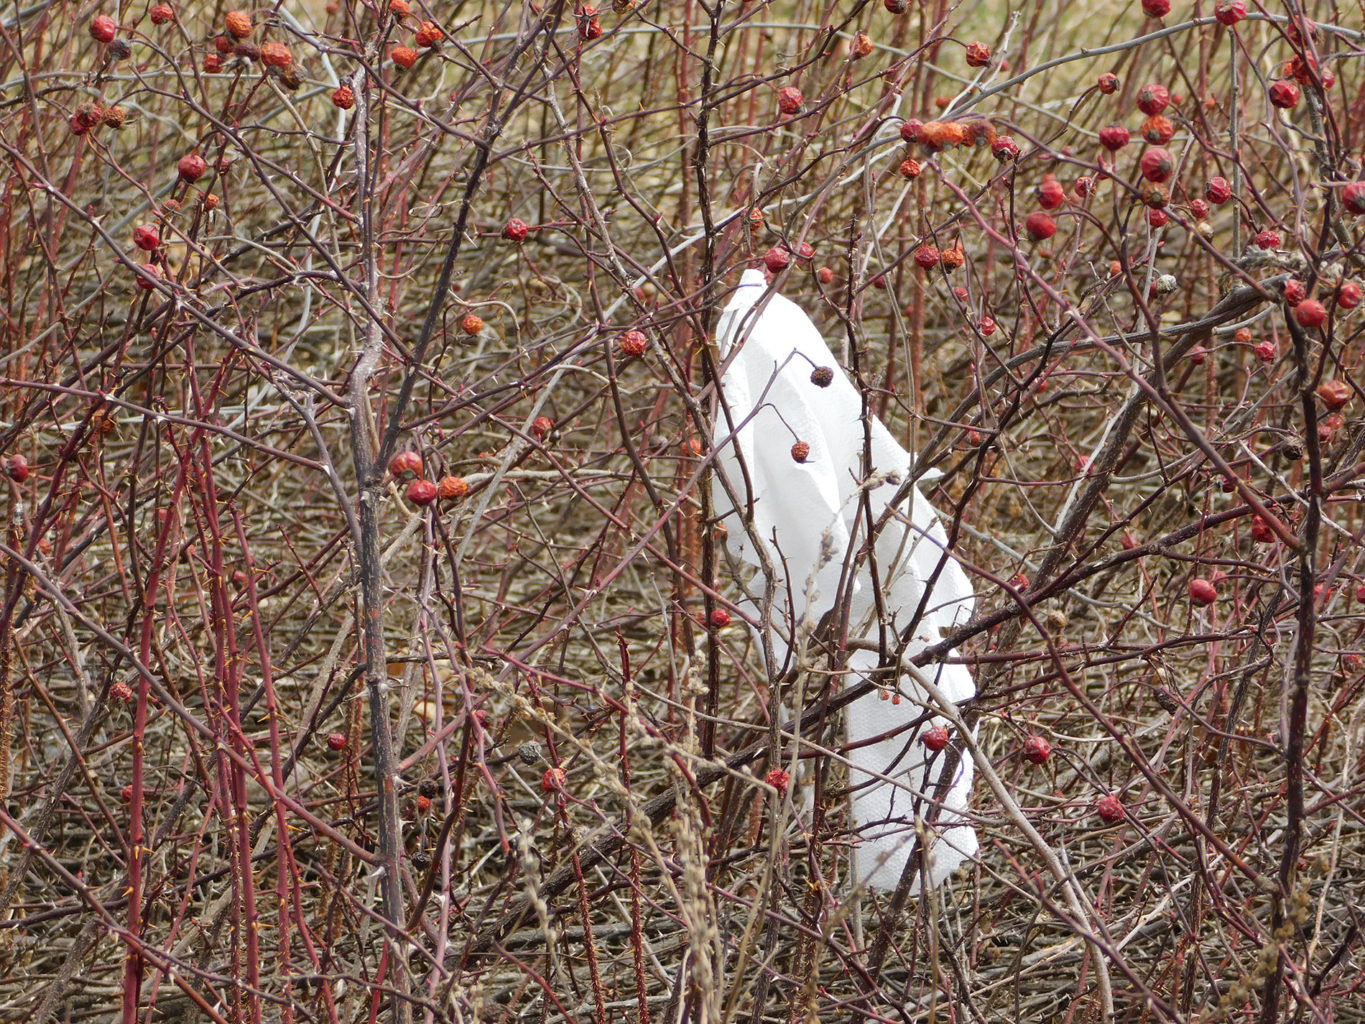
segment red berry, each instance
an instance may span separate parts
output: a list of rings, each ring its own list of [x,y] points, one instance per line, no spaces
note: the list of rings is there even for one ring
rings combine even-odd
[[[326,742],[329,749],[333,751],[340,751],[345,749],[347,745],[347,737],[345,733],[339,732],[333,732],[327,738]]]
[[[465,496],[469,492],[468,484],[463,478],[451,475],[447,475],[440,480],[437,489],[437,496],[442,501],[456,500]]]
[[[924,123],[916,119],[910,119],[903,122],[899,130],[900,135],[904,142],[913,144],[919,142]]]
[[[1190,201],[1189,206],[1191,215],[1197,220],[1204,220],[1209,216],[1210,210],[1209,203],[1204,199],[1196,197]]]
[[[161,3],[153,6],[149,12],[149,17],[153,24],[160,25],[170,22],[174,19],[174,10],[169,4]]]
[[[1118,151],[1127,145],[1130,140],[1130,134],[1126,128],[1120,125],[1111,125],[1099,130],[1099,140],[1104,148],[1112,152]]]
[[[790,776],[788,772],[780,768],[773,768],[765,775],[765,782],[770,786],[777,790],[780,794],[786,792],[790,783]]]
[[[834,278],[834,273],[832,269],[827,266],[821,266],[816,270],[816,275],[819,282],[827,285],[833,282]]]
[[[1259,543],[1269,543],[1273,541],[1275,537],[1273,529],[1266,522],[1261,516],[1254,516],[1251,523],[1251,533],[1253,540]]]
[[[1039,205],[1046,210],[1057,209],[1065,200],[1065,190],[1053,174],[1045,174],[1043,179],[1036,192]]]
[[[1138,93],[1137,106],[1144,113],[1150,116],[1158,114],[1167,107],[1170,101],[1169,91],[1162,85],[1153,83],[1144,86]]]
[[[1041,765],[1050,759],[1051,749],[1050,743],[1044,737],[1037,735],[1030,735],[1024,743],[1024,757],[1030,762],[1036,765]]]
[[[602,26],[595,7],[589,5],[584,7],[582,12],[578,19],[578,26],[580,37],[585,40],[590,41],[598,39],[602,34]]]
[[[211,53],[205,56],[203,64],[203,70],[207,73],[216,73],[221,71],[223,67],[223,62],[221,57],[215,53]]]
[[[978,329],[982,335],[988,337],[994,334],[997,327],[996,321],[991,317],[987,315],[983,315],[978,324]]]
[[[423,472],[423,460],[420,454],[414,451],[397,452],[391,459],[388,468],[390,473],[395,477],[401,479],[410,475],[420,477]]]
[[[984,67],[989,63],[991,55],[991,49],[986,43],[975,41],[967,45],[965,54],[966,62],[970,67],[977,68]]]
[[[1142,8],[1145,14],[1153,18],[1161,18],[1168,14],[1171,6],[1169,0],[1142,0]]]
[[[529,229],[527,225],[521,220],[517,218],[512,218],[506,222],[502,231],[503,238],[518,243],[522,242],[527,236]]]
[[[1302,281],[1296,278],[1290,278],[1284,284],[1284,298],[1289,307],[1296,307],[1306,299],[1306,288]]]
[[[431,798],[425,795],[419,795],[415,802],[416,811],[420,815],[425,815],[429,813],[432,803]]]
[[[139,289],[149,292],[155,290],[156,285],[155,282],[160,276],[158,268],[152,264],[146,264],[141,268],[143,273],[136,276],[135,280]]]
[[[1162,146],[1166,145],[1174,136],[1174,126],[1170,119],[1161,114],[1148,117],[1140,128],[1140,133],[1145,140],[1153,145]]]
[[[1150,227],[1157,229],[1164,227],[1169,223],[1169,215],[1162,209],[1148,209],[1146,217]]]
[[[412,481],[407,488],[407,499],[416,506],[427,506],[436,500],[438,492],[436,484],[428,480],[419,478]]]
[[[563,768],[551,767],[543,773],[540,784],[542,791],[551,793],[563,790],[566,780],[566,773]]]
[[[1282,239],[1279,233],[1272,229],[1263,229],[1255,235],[1254,242],[1259,248],[1267,250],[1276,250],[1281,248],[1282,244]]]
[[[1092,180],[1089,176],[1082,176],[1077,178],[1072,189],[1079,198],[1087,198],[1094,192],[1094,184]]]
[[[9,457],[6,461],[6,472],[10,479],[16,483],[22,483],[26,481],[30,473],[30,469],[26,457],[20,454],[16,454]]]
[[[790,259],[788,251],[782,247],[773,247],[764,254],[763,261],[765,266],[770,273],[777,273],[786,269],[789,265]]]
[[[791,446],[790,453],[793,460],[798,463],[804,463],[809,456],[810,451],[810,447],[808,443],[804,441],[797,441]]]
[[[1353,309],[1360,305],[1362,298],[1362,288],[1354,282],[1347,281],[1339,287],[1336,297],[1337,305],[1345,309]]]
[[[405,69],[413,67],[419,58],[418,51],[406,46],[395,46],[391,51],[391,57],[396,65]]]
[[[778,105],[781,113],[790,116],[799,113],[803,105],[803,96],[801,90],[793,86],[787,86],[778,91]]]
[[[1056,224],[1053,218],[1045,212],[1035,211],[1027,216],[1024,224],[1025,230],[1032,241],[1037,242],[1051,238],[1056,233]]]
[[[1300,91],[1297,85],[1290,81],[1280,80],[1271,84],[1269,91],[1269,98],[1272,106],[1282,109],[1291,109],[1299,103]]]
[[[123,703],[130,703],[134,698],[134,692],[128,684],[122,681],[117,681],[110,686],[109,696],[113,699]]]
[[[1209,179],[1205,187],[1205,198],[1215,206],[1220,206],[1229,201],[1232,195],[1231,185],[1223,176],[1214,176]]]
[[[1225,26],[1232,26],[1245,19],[1247,15],[1247,8],[1245,0],[1217,0],[1214,11],[1216,19]]]
[[[647,348],[648,340],[646,335],[638,330],[629,330],[622,335],[620,341],[620,348],[623,355],[627,357],[637,357],[643,355]]]
[[[1114,72],[1106,72],[1099,75],[1097,82],[1098,89],[1103,94],[1110,95],[1117,91],[1119,84],[1119,78]]]
[[[195,182],[207,172],[207,165],[204,159],[197,153],[188,153],[181,157],[177,165],[178,178],[187,182]]]
[[[1217,598],[1217,591],[1215,586],[1210,580],[1202,578],[1195,578],[1188,583],[1188,594],[1192,603],[1198,606],[1206,606],[1212,604]]]
[[[355,101],[355,96],[353,91],[348,85],[342,85],[333,91],[332,96],[332,102],[338,108],[344,110],[348,110],[354,107]]]
[[[551,418],[544,416],[538,416],[532,421],[531,430],[535,437],[540,440],[544,440],[550,434],[554,427],[554,422]]]
[[[1327,320],[1327,312],[1323,304],[1316,299],[1306,299],[1295,307],[1294,312],[1295,319],[1302,327],[1313,328],[1319,327]]]
[[[1124,815],[1122,803],[1117,796],[1111,794],[1100,798],[1096,803],[1096,810],[1100,818],[1107,823],[1116,823],[1122,820]]]
[[[1365,603],[1365,585],[1362,585],[1356,590],[1355,594],[1357,601],[1361,603]]]
[[[1331,379],[1321,383],[1317,389],[1316,393],[1327,409],[1334,411],[1341,409],[1349,402],[1351,395],[1351,388],[1344,380],[1336,379]]]
[[[1348,183],[1342,190],[1342,196],[1343,206],[1346,212],[1354,216],[1365,215],[1365,180]]]
[[[1170,151],[1162,147],[1153,147],[1145,151],[1140,161],[1140,169],[1143,177],[1151,181],[1159,183],[1168,181],[1174,173],[1174,158]]]
[[[1189,350],[1188,357],[1194,365],[1203,365],[1207,357],[1207,349],[1197,344]]]
[[[1268,339],[1262,341],[1256,345],[1254,350],[1257,358],[1263,362],[1271,362],[1277,357],[1277,349],[1274,342]]]
[[[886,10],[893,14],[901,14],[908,10],[909,6],[908,0],[883,0],[883,4]]]
[[[113,18],[106,15],[97,15],[89,22],[89,29],[91,36],[99,42],[108,44],[114,40],[117,30],[117,25]]]
[[[154,251],[160,244],[159,234],[155,228],[147,225],[139,225],[134,231],[133,236],[134,242],[137,247],[146,251]]]
[[[913,254],[913,258],[916,265],[923,269],[931,269],[940,263],[940,252],[934,245],[926,244],[918,247]]]
[[[936,752],[941,751],[947,747],[949,742],[949,730],[944,724],[929,728],[921,737],[921,742],[928,750]]]
[[[730,614],[725,608],[714,608],[709,615],[708,624],[711,629],[722,629],[728,626],[732,620]]]
[[[991,145],[992,154],[1001,161],[1017,159],[1020,151],[1016,142],[1010,136],[1002,135],[997,137]]]

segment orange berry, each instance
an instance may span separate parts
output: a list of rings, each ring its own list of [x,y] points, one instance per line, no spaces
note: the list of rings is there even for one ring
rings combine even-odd
[[[235,10],[227,13],[225,17],[225,26],[229,34],[239,39],[243,39],[251,35],[253,28],[252,20],[248,12],[241,10]]]

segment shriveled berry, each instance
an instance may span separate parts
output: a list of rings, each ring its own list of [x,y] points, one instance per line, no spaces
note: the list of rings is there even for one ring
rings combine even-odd
[[[1051,745],[1045,738],[1039,735],[1030,735],[1026,740],[1024,746],[1024,758],[1034,765],[1041,765],[1049,760],[1051,752]]]
[[[1339,379],[1330,379],[1322,382],[1316,390],[1317,395],[1327,409],[1333,411],[1341,409],[1349,402],[1352,393],[1349,385],[1346,381]]]
[[[1189,583],[1187,589],[1190,600],[1195,606],[1207,606],[1215,602],[1218,595],[1214,583],[1204,578],[1194,578]]]
[[[1057,228],[1055,221],[1050,215],[1042,211],[1036,211],[1026,216],[1024,224],[1025,230],[1031,240],[1035,242],[1046,240],[1054,236]]]
[[[925,244],[916,248],[913,255],[913,259],[916,265],[923,269],[931,269],[939,264],[940,258],[940,253],[936,246]]]
[[[1336,296],[1336,304],[1343,309],[1353,309],[1360,305],[1362,298],[1362,288],[1354,282],[1348,281],[1339,286]]]
[[[1000,161],[1013,160],[1018,158],[1020,150],[1016,142],[1010,136],[1002,135],[997,137],[991,145],[992,154]]]
[[[832,368],[827,366],[818,366],[812,370],[810,377],[811,382],[817,386],[823,388],[827,387],[832,383],[834,375]]]
[[[396,18],[402,18],[409,14],[411,9],[408,0],[390,0],[388,7],[389,12]]]
[[[803,96],[801,90],[793,86],[787,86],[778,91],[778,104],[780,112],[785,115],[790,116],[799,113],[803,105]]]
[[[1095,803],[1096,811],[1100,818],[1107,823],[1113,824],[1123,820],[1124,814],[1122,803],[1116,795],[1111,794],[1102,797]]]
[[[1256,234],[1254,241],[1256,246],[1262,249],[1269,250],[1277,250],[1281,248],[1282,244],[1282,238],[1278,231],[1271,229],[1263,229]]]
[[[529,229],[525,222],[517,218],[512,218],[507,221],[503,228],[502,233],[503,238],[518,243],[522,242],[527,236]]]
[[[110,698],[125,704],[131,702],[134,698],[134,693],[131,687],[125,682],[121,680],[113,683],[110,688],[109,693]]]
[[[546,416],[538,416],[532,421],[531,430],[534,436],[539,440],[543,440],[554,430],[554,421],[550,418]]]
[[[5,461],[5,473],[13,482],[22,484],[27,480],[30,474],[30,468],[26,457],[21,454],[15,454],[8,457]]]
[[[1154,209],[1164,209],[1170,202],[1170,191],[1164,184],[1149,182],[1140,187],[1140,196],[1145,206]]]
[[[730,614],[725,608],[714,608],[709,615],[708,622],[709,627],[713,629],[722,629],[728,626],[732,620]]]
[[[145,251],[153,251],[159,246],[160,242],[159,234],[154,227],[147,225],[140,225],[133,231],[133,239],[136,246]]]
[[[253,28],[252,20],[248,12],[241,10],[234,10],[226,14],[224,23],[228,33],[239,39],[243,39],[251,35]]]
[[[1258,359],[1262,362],[1270,362],[1274,360],[1278,353],[1275,343],[1272,340],[1266,339],[1260,342],[1254,347],[1254,351]]]
[[[780,768],[772,768],[765,776],[765,782],[770,786],[777,790],[780,795],[786,792],[790,783],[790,776],[788,772]]]
[[[1166,116],[1158,114],[1148,117],[1141,126],[1140,132],[1144,140],[1153,145],[1163,146],[1170,142],[1174,135],[1174,125]]]
[[[782,247],[773,247],[766,252],[763,258],[764,265],[771,273],[777,273],[789,267],[790,259],[788,251]]]
[[[293,62],[292,53],[286,44],[275,41],[265,43],[261,48],[260,53],[261,60],[264,65],[281,69],[289,68]]]
[[[151,7],[149,11],[149,17],[153,24],[158,25],[166,24],[174,19],[174,11],[170,4],[160,3]]]
[[[1215,18],[1222,24],[1230,27],[1245,19],[1247,15],[1247,6],[1245,0],[1217,0],[1214,10]]]
[[[810,451],[810,447],[808,443],[803,441],[797,441],[791,446],[790,453],[793,460],[798,463],[804,463],[809,456]]]
[[[195,182],[207,172],[207,162],[197,153],[192,152],[181,157],[177,165],[178,178],[187,182]]]
[[[1104,72],[1098,76],[1097,82],[1097,86],[1101,94],[1110,95],[1116,92],[1120,84],[1118,76],[1112,72]]]
[[[327,738],[327,745],[330,750],[337,752],[344,750],[347,745],[347,738],[345,733],[339,732],[332,732]]]
[[[638,357],[643,355],[647,349],[648,339],[644,332],[637,330],[629,330],[622,334],[620,340],[620,349],[622,354],[627,357]]]
[[[947,271],[951,272],[961,267],[965,260],[965,254],[960,245],[955,245],[942,250],[940,254],[940,264]],[[960,296],[964,301],[966,296]],[[963,289],[956,289],[958,293]]]
[[[566,781],[566,773],[564,769],[557,767],[551,767],[543,773],[540,784],[542,791],[549,793],[563,791]]]
[[[1164,209],[1147,209],[1146,218],[1150,227],[1159,229],[1165,227],[1169,222],[1169,216]]]
[[[413,67],[417,62],[419,55],[416,50],[406,46],[395,46],[391,51],[390,55],[395,64],[399,67],[406,69]]]
[[[994,334],[997,328],[996,321],[991,317],[987,315],[983,315],[978,322],[978,329],[982,335],[988,337]]]
[[[1305,299],[1294,308],[1294,319],[1302,326],[1308,328],[1317,328],[1327,321],[1327,312],[1322,302],[1316,299]]]
[[[1298,104],[1300,96],[1300,88],[1291,81],[1281,80],[1271,84],[1268,94],[1272,106],[1282,109],[1291,109]]]
[[[223,62],[221,57],[216,53],[210,53],[205,56],[203,63],[203,70],[207,73],[216,73],[221,71],[223,67]]]
[[[872,53],[874,48],[873,40],[867,33],[859,31],[855,35],[850,45],[850,55],[855,61],[866,57]]]
[[[941,751],[947,747],[950,737],[948,728],[942,724],[926,730],[921,737],[921,742],[928,750],[936,752]]]
[[[1102,146],[1111,152],[1115,152],[1125,147],[1130,142],[1130,134],[1125,127],[1116,124],[1102,128],[1099,132],[1099,140]]]
[[[1275,536],[1273,530],[1262,516],[1253,516],[1251,523],[1250,530],[1253,540],[1258,543],[1269,543],[1273,541]]]
[[[423,458],[418,452],[408,450],[396,453],[391,459],[388,466],[389,472],[396,478],[403,479],[410,476],[420,477],[423,472]]]
[[[828,285],[834,281],[834,271],[829,266],[822,266],[817,269],[816,274],[817,280],[822,284]]]
[[[1174,173],[1174,158],[1171,152],[1163,147],[1153,147],[1146,150],[1143,154],[1140,161],[1140,170],[1144,178],[1154,182],[1161,183],[1168,181]]]
[[[128,112],[123,106],[116,104],[105,109],[102,116],[101,121],[105,126],[115,129],[121,129],[127,120]]]
[[[137,285],[140,290],[152,292],[156,286],[156,281],[160,276],[158,268],[152,264],[145,264],[142,268],[143,274],[138,275],[135,279]]]
[[[1190,201],[1189,208],[1191,215],[1197,220],[1204,220],[1209,216],[1210,210],[1209,203],[1204,199],[1196,197]]]
[[[89,31],[91,36],[100,43],[111,43],[115,37],[117,32],[117,25],[113,18],[106,15],[97,15],[89,22]]]
[[[87,129],[92,128],[99,124],[103,118],[104,112],[99,103],[92,101],[87,101],[78,105],[72,119]]]
[[[461,331],[465,334],[471,336],[477,336],[483,331],[484,325],[482,318],[475,314],[469,313],[462,318],[460,324]]]
[[[443,37],[443,32],[437,24],[431,21],[425,21],[420,24],[415,34],[415,40],[419,47],[433,48],[439,45]]]
[[[912,180],[919,177],[922,172],[922,168],[919,162],[912,158],[908,158],[899,165],[898,172],[904,178]]]
[[[1284,285],[1284,300],[1289,306],[1296,307],[1306,299],[1306,288],[1303,282],[1296,278],[1289,278]]]
[[[348,110],[353,108],[355,104],[355,95],[352,89],[346,85],[342,85],[333,91],[332,96],[332,103],[338,108],[344,110]]]
[[[1152,83],[1142,87],[1138,94],[1137,105],[1142,112],[1150,116],[1158,114],[1167,107],[1170,101],[1170,95],[1166,87],[1157,83]]]
[[[990,62],[991,50],[989,46],[983,42],[975,41],[967,45],[965,53],[966,62],[970,67],[977,68],[984,67]]]
[[[924,126],[922,122],[917,119],[908,119],[901,124],[899,133],[903,141],[913,144],[920,141],[922,131]]]
[[[441,479],[437,487],[437,496],[441,501],[457,500],[467,495],[469,489],[467,483],[462,477],[447,475]]]
[[[908,0],[883,0],[883,5],[888,12],[899,15],[904,13],[909,9],[909,4]]]
[[[1142,8],[1145,14],[1153,18],[1162,18],[1168,14],[1171,6],[1169,0],[1142,0]]]

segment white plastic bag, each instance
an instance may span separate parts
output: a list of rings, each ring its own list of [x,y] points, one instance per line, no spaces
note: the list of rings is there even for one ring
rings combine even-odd
[[[778,570],[773,643],[777,672],[788,659],[792,643],[809,632],[834,605],[844,566],[866,539],[865,522],[859,519],[864,447],[870,451],[869,501],[874,520],[879,519],[911,468],[911,458],[875,417],[864,427],[859,394],[808,317],[795,304],[775,293],[755,308],[767,291],[763,272],[750,269],[719,320],[717,341],[724,366],[721,384],[723,403],[715,418],[717,467],[741,501],[737,512],[719,478],[713,486],[714,506],[726,525],[730,553],[754,567],[760,566],[755,537]],[[924,694],[907,674],[895,681],[903,698],[894,702],[873,692],[846,709],[854,821],[859,833],[853,864],[858,880],[883,889],[895,888],[916,844],[916,821],[935,820],[925,873],[935,886],[977,852],[977,837],[964,815],[972,779],[971,757],[963,756],[941,809],[935,814],[932,802],[949,752],[931,754],[918,740],[938,719],[911,726],[924,715]],[[938,516],[916,487],[910,503],[878,536],[875,562],[892,638],[913,622],[928,580],[935,582],[906,654],[911,656],[940,639],[940,631],[969,619],[975,598],[968,578],[947,552],[947,538]],[[849,603],[849,635],[876,644],[879,632],[871,571],[865,560],[855,578]],[[965,665],[936,665],[923,670],[957,703],[975,695],[974,681]],[[879,664],[876,651],[856,650],[849,655],[850,686],[862,680]],[[830,367],[834,380],[823,389],[810,379],[815,367]],[[810,445],[805,463],[795,462],[790,448],[798,440]],[[763,579],[752,581],[748,602],[756,614]],[[752,499],[753,535],[743,527],[743,513]]]

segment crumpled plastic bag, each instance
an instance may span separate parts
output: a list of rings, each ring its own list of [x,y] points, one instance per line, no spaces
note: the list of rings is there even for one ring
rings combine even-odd
[[[747,270],[718,324],[717,341],[724,368],[714,428],[717,466],[741,502],[737,512],[719,478],[713,482],[713,503],[727,530],[730,555],[757,569],[762,564],[754,543],[761,543],[778,572],[772,640],[777,672],[788,660],[791,650],[835,605],[844,568],[867,538],[859,507],[864,447],[869,449],[872,474],[866,478],[873,518],[879,519],[911,470],[911,458],[875,416],[864,426],[859,395],[810,319],[794,303],[775,293],[756,309],[767,290],[763,272]],[[970,755],[950,759],[947,750],[932,755],[918,739],[941,719],[911,725],[925,714],[926,695],[907,673],[892,685],[857,700],[846,709],[853,819],[858,832],[853,864],[857,880],[881,889],[895,889],[917,842],[916,822],[934,819],[924,875],[934,887],[978,851],[977,836],[964,814],[973,778]],[[881,531],[876,546],[877,589],[884,595],[892,638],[914,623],[908,657],[941,640],[940,632],[968,620],[975,596],[966,574],[947,551],[947,537],[938,515],[915,486],[909,503]],[[872,571],[865,560],[853,581],[849,600],[849,636],[875,644],[879,636]],[[955,703],[975,696],[975,683],[965,665],[927,665],[923,671]],[[863,681],[879,662],[875,649],[850,652],[848,686]],[[936,815],[932,801],[948,760],[956,762],[954,779]],[[764,582],[758,574],[749,583],[745,604],[756,617]],[[830,367],[834,380],[823,389],[810,380],[814,367]],[[810,445],[805,463],[795,462],[790,447],[799,440]],[[752,500],[754,530],[745,531],[742,513]],[[934,586],[919,618],[915,618],[929,580]]]

